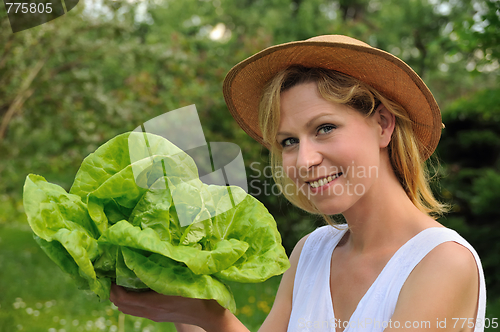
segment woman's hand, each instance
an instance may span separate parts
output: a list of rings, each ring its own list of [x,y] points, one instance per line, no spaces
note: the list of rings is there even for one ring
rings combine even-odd
[[[187,298],[176,296],[169,296],[157,293],[153,291],[141,292],[128,292],[123,287],[113,284],[111,288],[110,299],[118,308],[123,313],[135,316],[147,318],[156,322],[170,322],[184,324],[199,326],[208,332],[215,331],[219,332],[228,331],[235,332],[242,331],[249,332],[242,323],[231,313],[226,309],[222,307],[214,300],[207,300]]]

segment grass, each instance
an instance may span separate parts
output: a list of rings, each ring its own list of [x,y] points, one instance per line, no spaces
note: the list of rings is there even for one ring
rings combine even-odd
[[[172,332],[176,331],[172,323],[156,323],[152,321],[121,314],[110,301],[100,302],[94,294],[77,289],[72,280],[53,263],[38,246],[33,239],[32,232],[27,224],[16,222],[0,223],[0,332],[14,332],[18,331],[35,332],[66,332],[95,331],[124,332]],[[237,316],[251,331],[257,331],[269,311],[274,299],[280,278],[276,277],[261,284],[242,284],[232,283],[231,288],[235,296],[238,309]]]

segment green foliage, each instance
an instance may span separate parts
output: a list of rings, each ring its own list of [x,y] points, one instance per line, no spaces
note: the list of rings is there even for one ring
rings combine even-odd
[[[497,222],[500,220],[497,205],[500,200],[500,172],[490,169],[485,169],[481,175],[473,182],[472,187],[473,197],[470,202],[471,206],[471,211],[474,215],[489,219]]]
[[[500,241],[500,234],[496,229],[500,220],[500,211],[497,206],[500,198],[500,91],[496,89],[487,89],[458,99],[446,109],[443,115],[443,121],[446,125],[438,149],[438,154],[445,164],[445,175],[441,182],[443,194],[453,206],[453,210],[449,216],[452,220],[458,218],[468,226],[463,228],[462,234],[471,242],[482,258],[490,296],[498,296],[500,289],[498,278],[500,271],[498,264],[498,255],[500,248],[495,248]]]
[[[460,168],[472,168],[481,171],[485,168],[490,168],[500,170],[500,165],[499,161],[500,155],[500,95],[498,89],[488,89],[476,93],[470,96],[458,99],[443,112],[443,121],[447,127],[443,130],[443,136],[439,146],[439,154],[446,163],[453,164],[449,167]]]

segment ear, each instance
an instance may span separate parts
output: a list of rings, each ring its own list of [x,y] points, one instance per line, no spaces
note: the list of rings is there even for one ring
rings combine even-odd
[[[381,103],[375,111],[375,116],[380,129],[380,148],[384,148],[388,146],[390,142],[395,126],[395,115],[387,110],[387,108]]]

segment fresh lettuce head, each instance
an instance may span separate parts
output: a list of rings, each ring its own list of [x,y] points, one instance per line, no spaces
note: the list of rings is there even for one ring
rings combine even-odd
[[[108,299],[111,282],[132,289],[151,289],[163,294],[214,300],[234,313],[235,307],[234,297],[224,281],[259,282],[284,272],[289,266],[274,219],[260,202],[239,187],[207,185],[199,180],[197,167],[191,157],[164,138],[151,134],[133,132],[120,135],[107,142],[86,158],[78,171],[69,193],[57,185],[49,183],[41,176],[30,174],[26,179],[23,198],[26,213],[37,242],[50,258],[82,288],[91,290],[102,299]]]

